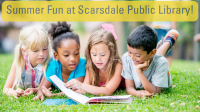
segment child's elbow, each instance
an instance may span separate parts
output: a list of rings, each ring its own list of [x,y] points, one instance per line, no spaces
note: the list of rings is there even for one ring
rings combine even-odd
[[[126,93],[129,95],[132,95],[130,91],[130,88],[127,87],[126,89]]]

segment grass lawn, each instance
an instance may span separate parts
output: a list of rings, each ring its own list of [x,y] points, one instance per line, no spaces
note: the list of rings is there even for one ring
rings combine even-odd
[[[21,97],[17,99],[16,100],[13,96],[9,97],[7,95],[3,94],[3,88],[7,78],[13,59],[13,55],[0,55],[0,75],[0,111],[140,111],[177,111],[200,111],[200,75],[200,62],[183,61],[177,60],[173,61],[172,66],[170,69],[171,76],[172,74],[173,87],[170,88],[166,90],[162,91],[163,94],[150,99],[143,99],[135,97],[133,97],[133,101],[129,104],[104,105],[80,105],[82,104],[76,105],[64,106],[60,105],[56,106],[46,106],[41,103],[43,102],[37,101],[33,101],[32,98],[36,95],[32,95],[28,97]],[[127,91],[117,91],[113,94],[116,95],[125,95]],[[67,97],[63,96],[60,96],[56,97],[52,97],[55,99],[64,99]],[[94,95],[86,95],[90,97]]]

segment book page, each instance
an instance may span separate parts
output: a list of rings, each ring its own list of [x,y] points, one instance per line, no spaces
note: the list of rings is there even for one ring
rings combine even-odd
[[[90,100],[86,103],[96,103],[94,102],[98,103],[96,102],[110,103],[129,103],[132,99],[131,95],[125,95],[123,96],[108,96],[98,97],[94,97],[90,98]]]
[[[64,85],[65,83],[59,79],[56,75],[51,76],[50,78],[54,83],[54,85],[55,83],[57,87],[68,97],[77,102],[82,104],[86,104],[86,103],[89,99],[89,98],[81,94],[77,93],[72,90],[65,87]]]
[[[102,99],[94,100],[96,99],[90,100],[86,103],[92,104],[91,103],[93,104],[94,103],[130,103],[131,102],[133,98],[131,96],[130,98],[124,99]]]
[[[94,97],[90,98],[90,100],[95,99],[111,99],[109,100],[114,99],[126,99],[132,96],[130,95],[125,95],[121,96],[106,96],[98,97]]]

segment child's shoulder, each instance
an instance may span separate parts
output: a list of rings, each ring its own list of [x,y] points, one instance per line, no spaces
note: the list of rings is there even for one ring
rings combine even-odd
[[[118,62],[115,67],[117,69],[122,69],[122,63]]]
[[[86,60],[85,59],[80,57],[79,59],[78,66],[75,68],[78,69],[84,67],[85,69],[86,64]]]
[[[164,68],[168,68],[168,63],[167,59],[163,56],[156,54],[153,58],[153,62],[151,67],[153,68],[151,69],[155,68],[155,69],[159,68],[160,69]]]
[[[156,54],[155,55],[153,58],[154,62],[157,63],[167,63],[168,65],[168,63],[167,59],[163,56]]]
[[[129,59],[130,58],[128,54],[128,52],[127,52],[123,54],[122,59]]]
[[[80,57],[79,62],[79,64],[84,65],[86,65],[86,59]]]
[[[128,56],[128,52],[127,52],[123,54],[122,59],[123,64],[124,63],[128,62],[126,63],[131,62],[131,59],[129,55]]]

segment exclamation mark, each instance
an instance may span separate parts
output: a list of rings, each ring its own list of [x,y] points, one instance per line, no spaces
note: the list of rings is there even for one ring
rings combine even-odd
[[[193,14],[193,5],[191,5],[191,14]]]

